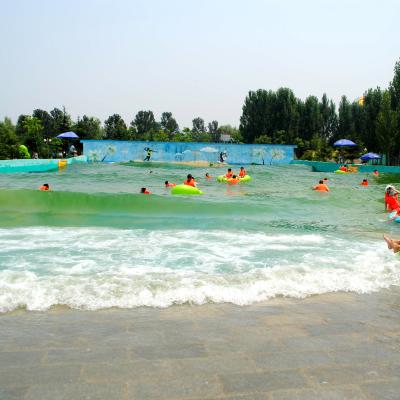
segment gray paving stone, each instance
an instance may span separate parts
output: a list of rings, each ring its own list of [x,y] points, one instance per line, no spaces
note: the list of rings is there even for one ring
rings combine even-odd
[[[368,398],[361,392],[360,388],[354,387],[334,387],[336,388],[328,387],[324,387],[326,388],[311,389],[289,390],[279,391],[271,393],[271,400],[368,400]]]
[[[44,364],[56,364],[101,363],[128,362],[129,358],[129,354],[127,349],[122,348],[96,347],[95,348],[67,349],[49,350],[44,359]]]
[[[61,385],[55,382],[53,384],[45,385],[32,386],[27,393],[24,400],[106,400],[122,400],[126,394],[127,389],[127,385],[123,384],[63,384]]]
[[[172,372],[168,362],[155,360],[143,360],[139,361],[134,361],[126,363],[115,363],[110,365],[104,364],[88,364],[83,366],[82,370],[81,379],[86,382],[92,383],[113,382],[122,382],[148,380],[154,379],[155,380],[166,377],[172,378]]]
[[[223,395],[221,385],[215,376],[182,376],[171,379],[162,379],[151,381],[145,381],[134,383],[128,383],[128,398],[144,400],[149,399],[153,400],[164,399],[175,399],[196,398],[207,399],[215,397],[220,397]]]
[[[332,358],[325,352],[279,352],[277,353],[259,353],[254,356],[255,363],[258,369],[263,370],[278,370],[302,368],[314,366],[322,366],[332,364]]]
[[[176,343],[169,345],[146,346],[138,347],[133,348],[133,359],[166,359],[183,358],[206,357],[207,353],[204,346],[201,342],[197,342],[189,344],[187,343],[184,344]]]
[[[366,384],[361,386],[361,390],[369,396],[368,399],[381,400],[399,400],[400,396],[400,378],[392,381],[372,383]]]
[[[23,399],[25,395],[28,390],[28,387],[20,387],[12,388],[0,387],[0,399],[3,400],[19,400]]]
[[[17,366],[24,367],[28,365],[36,365],[40,364],[45,355],[45,351],[14,351],[12,352],[0,352],[0,359],[1,365],[13,367],[13,366]]]
[[[298,372],[294,370],[288,370],[286,371],[276,371],[253,373],[232,374],[220,375],[219,376],[223,385],[224,391],[227,394],[233,394],[265,392],[287,388],[300,388],[306,386],[305,378]]]
[[[63,383],[73,383],[78,381],[80,373],[81,367],[76,365],[64,365],[60,366],[35,366],[34,368],[24,367],[18,367],[0,368],[0,387],[20,387],[29,386],[35,384],[53,384],[54,382]]]

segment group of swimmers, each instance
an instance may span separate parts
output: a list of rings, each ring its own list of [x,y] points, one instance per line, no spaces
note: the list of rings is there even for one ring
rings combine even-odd
[[[241,178],[245,177],[247,173],[244,167],[242,166],[239,171],[238,175],[234,174],[231,168],[229,168],[224,176],[226,178],[226,182],[231,185],[239,184]],[[188,186],[197,187],[197,182],[192,174],[188,174],[186,180],[182,184]],[[140,191],[141,194],[152,194],[147,188],[143,187]],[[167,180],[165,183],[165,187],[167,188],[176,186],[176,184],[172,183]],[[207,172],[204,179],[210,180],[214,178]]]
[[[327,192],[331,191],[330,190],[327,184],[328,182],[328,178],[324,178],[323,180],[319,180],[319,183],[313,187],[313,190]],[[369,186],[369,182],[367,178],[365,178],[358,184],[361,186]]]

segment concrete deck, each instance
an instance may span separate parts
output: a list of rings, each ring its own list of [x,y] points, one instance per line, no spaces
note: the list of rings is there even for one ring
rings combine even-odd
[[[157,399],[304,400],[343,400],[400,399],[400,290],[392,289],[371,295],[333,294],[312,297],[304,300],[280,299],[247,307],[227,305],[177,306],[162,310],[146,308],[127,310],[109,310],[93,312],[75,311],[60,308],[43,313],[21,311],[0,315],[0,400],[47,400],[102,399],[106,400]]]

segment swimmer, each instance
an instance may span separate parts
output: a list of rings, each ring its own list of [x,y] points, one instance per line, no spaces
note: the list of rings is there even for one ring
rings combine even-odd
[[[39,187],[39,190],[44,191],[49,191],[50,189],[48,184],[47,183],[43,184],[43,185]]]
[[[324,191],[328,192],[330,191],[328,187],[323,181],[324,180],[320,180],[318,185],[314,186],[313,189],[313,190],[320,191]]]
[[[175,187],[176,185],[177,184],[171,183],[170,184],[168,180],[166,181],[165,182],[165,187]]]
[[[207,180],[212,179],[212,175],[211,177],[208,172],[205,174],[205,177]]]
[[[227,183],[231,185],[234,185],[239,183],[240,181],[235,174],[234,176],[233,174],[232,178],[227,179]]]
[[[375,176],[379,176],[379,174],[378,170],[375,169],[373,172],[374,177]]]
[[[344,165],[340,167],[339,170],[340,170],[344,172],[348,172],[348,168],[347,165]]]
[[[396,253],[400,251],[400,240],[395,240],[391,238],[387,235],[383,235],[383,237],[387,244],[389,250],[393,250],[394,253]]]
[[[147,188],[143,187],[143,189],[142,187],[140,193],[143,194],[151,194],[151,193]]]
[[[389,211],[395,211],[393,210],[399,211],[400,209],[400,205],[398,199],[398,192],[394,186],[392,185],[387,185],[385,189],[385,194],[384,199],[385,205],[385,209]]]
[[[363,181],[359,184],[363,186],[368,186],[369,184],[367,179],[363,179]]]
[[[186,185],[194,187],[196,187],[196,183],[194,177],[190,174],[187,175],[187,180],[184,181],[183,184]]]
[[[327,183],[329,181],[328,178],[325,177],[323,180],[324,183]]]
[[[228,168],[227,172],[225,176],[227,179],[228,177],[228,179],[233,177],[233,173],[231,168]]]
[[[242,178],[245,176],[246,176],[247,173],[243,166],[241,167],[240,168],[239,177]]]

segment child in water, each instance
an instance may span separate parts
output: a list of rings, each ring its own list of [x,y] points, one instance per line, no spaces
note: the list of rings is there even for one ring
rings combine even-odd
[[[140,193],[143,194],[151,194],[151,193],[148,189],[143,187],[143,189],[142,187]]]
[[[39,187],[39,190],[44,191],[49,191],[50,189],[48,184],[47,183],[43,184],[43,185]]]
[[[328,192],[330,191],[328,187],[324,182],[323,180],[319,180],[319,184],[313,187],[313,190],[319,191],[323,191]]]
[[[233,177],[233,173],[231,168],[228,168],[227,172],[225,176],[228,180],[229,179]]]
[[[383,237],[387,244],[388,245],[388,249],[394,251],[392,252],[396,253],[400,251],[400,240],[395,240],[391,238],[387,235],[383,235]]]
[[[176,185],[177,184],[171,183],[170,184],[168,180],[166,181],[165,182],[165,187],[175,187]]]
[[[205,174],[205,178],[208,180],[212,179],[212,175],[211,177],[208,172]]]

